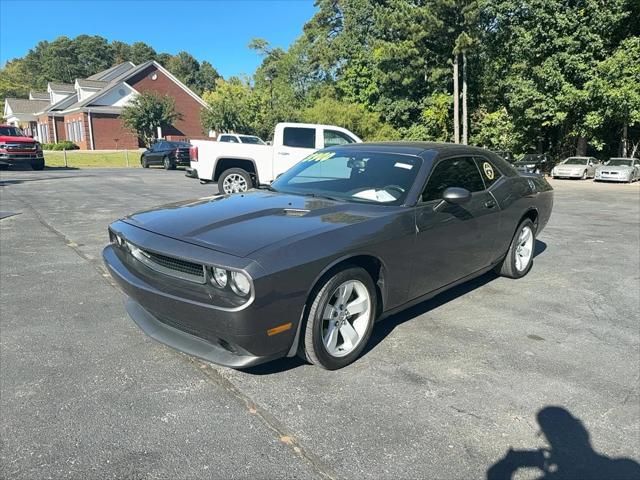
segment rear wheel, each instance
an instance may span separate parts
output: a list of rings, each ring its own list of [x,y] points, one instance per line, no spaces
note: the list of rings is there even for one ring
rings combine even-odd
[[[33,170],[37,170],[39,171],[44,169],[45,165],[44,159],[40,159],[31,162],[31,166]]]
[[[224,171],[220,176],[218,180],[218,188],[220,193],[228,194],[245,192],[253,187],[253,182],[249,173],[241,168],[232,168]]]
[[[523,277],[530,271],[532,264],[535,241],[535,227],[533,223],[530,219],[525,219],[520,224],[513,238],[507,254],[502,263],[496,267],[496,273],[509,278],[516,279]]]
[[[302,331],[303,339],[300,355],[309,362],[329,370],[339,369],[353,362],[363,351],[371,335],[376,314],[376,300],[375,287],[371,278],[365,270],[359,267],[350,267],[336,273],[326,281],[314,296]]]
[[[176,168],[175,164],[171,162],[170,158],[165,156],[163,160],[163,166],[165,170],[171,170]]]

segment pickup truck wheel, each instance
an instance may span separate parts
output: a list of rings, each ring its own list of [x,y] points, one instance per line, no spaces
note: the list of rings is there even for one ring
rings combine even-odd
[[[245,192],[246,191],[253,187],[253,182],[249,173],[240,168],[232,168],[224,171],[220,176],[218,180],[218,188],[220,193],[228,194]]]
[[[32,171],[33,170],[43,170],[45,166],[45,164],[44,160],[38,160],[31,162]]]
[[[300,354],[306,360],[327,370],[336,370],[353,362],[363,351],[371,335],[376,315],[376,298],[375,287],[371,278],[365,270],[359,267],[347,267],[326,280],[314,297],[301,333],[303,343]]]

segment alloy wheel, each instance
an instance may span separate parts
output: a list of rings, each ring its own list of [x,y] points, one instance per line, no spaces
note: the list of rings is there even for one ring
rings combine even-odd
[[[327,353],[334,357],[342,357],[347,355],[355,349],[363,339],[371,318],[372,311],[370,294],[364,284],[358,280],[348,280],[336,288],[330,297],[323,313],[322,322],[322,340]]]
[[[515,256],[515,263],[516,269],[520,272],[524,271],[528,266],[531,260],[533,252],[533,232],[529,226],[525,226],[521,231],[518,238]]]
[[[244,192],[248,190],[248,186],[245,178],[241,174],[232,173],[225,178],[223,182],[223,189],[225,194],[237,193]]]

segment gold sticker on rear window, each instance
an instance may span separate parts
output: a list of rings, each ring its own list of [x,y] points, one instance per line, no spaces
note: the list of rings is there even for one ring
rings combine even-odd
[[[486,176],[489,180],[493,180],[495,176],[495,174],[493,168],[491,164],[487,162],[483,162],[483,170]]]
[[[303,160],[304,161],[308,162],[309,161],[314,161],[319,162],[327,160],[335,156],[335,152],[317,152],[310,155]]]

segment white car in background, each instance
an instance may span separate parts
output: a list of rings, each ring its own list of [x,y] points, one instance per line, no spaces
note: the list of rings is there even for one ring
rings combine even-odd
[[[592,157],[569,157],[552,169],[551,175],[554,179],[559,178],[575,178],[584,180],[595,177],[596,168],[600,161]]]
[[[603,165],[598,167],[595,174],[595,181],[606,181],[625,182],[630,183],[637,180],[640,180],[640,159],[632,158],[610,158],[610,160]]]
[[[252,135],[248,135],[231,133],[226,133],[218,135],[217,141],[221,142],[232,143],[239,143],[250,144],[267,145],[260,137]]]
[[[192,140],[190,169],[201,181],[218,182],[219,192],[227,194],[247,191],[252,187],[271,183],[278,176],[318,149],[332,146],[363,142],[358,136],[346,129],[337,126],[299,123],[278,123],[275,128],[272,145],[222,142],[223,141]]]

